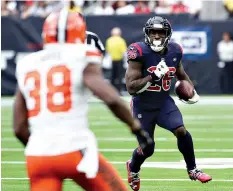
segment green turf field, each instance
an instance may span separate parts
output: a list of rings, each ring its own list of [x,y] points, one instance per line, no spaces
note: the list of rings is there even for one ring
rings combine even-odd
[[[147,160],[144,167],[141,171],[141,191],[233,191],[233,105],[204,105],[199,104],[195,105],[179,105],[182,112],[187,129],[191,132],[194,140],[196,155],[199,165],[206,172],[213,176],[213,181],[203,185],[199,182],[193,182],[189,180],[185,169],[172,169],[172,165],[178,168],[186,166],[180,161],[183,159],[181,154],[177,150],[175,137],[170,133],[159,127],[156,128],[155,136],[157,150],[153,156]],[[120,173],[123,179],[126,180],[126,175],[125,162],[131,157],[131,153],[137,145],[136,141],[125,126],[120,122],[109,112],[107,108],[100,103],[90,104],[89,120],[90,119],[91,128],[97,136],[100,150],[103,154],[115,167]],[[12,112],[11,107],[2,107],[1,144],[2,167],[1,171],[2,175],[2,191],[24,191],[29,190],[28,182],[24,162],[23,147],[14,137],[12,131]],[[77,191],[82,190],[69,180],[64,183],[64,191]],[[200,160],[204,158],[210,158],[206,161]]]

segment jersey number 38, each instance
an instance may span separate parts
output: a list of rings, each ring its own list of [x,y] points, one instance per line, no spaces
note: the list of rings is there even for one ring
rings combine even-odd
[[[48,72],[46,76],[46,88],[43,88],[46,93],[46,105],[47,109],[51,112],[66,112],[71,109],[71,74],[70,69],[69,69],[64,65],[58,65],[60,66],[55,66],[51,68]],[[42,79],[41,75],[37,70],[29,72],[25,75],[24,85],[26,85],[30,79],[34,82],[34,86],[29,91],[29,95],[30,99],[33,99],[34,106],[28,110],[28,117],[34,117],[38,115],[40,113],[41,109],[41,99],[43,94],[41,84],[42,86]],[[54,102],[54,95],[57,94],[62,94],[63,98],[63,102],[58,104]],[[56,74],[62,75],[63,81],[62,79],[62,83],[56,83],[55,78]]]

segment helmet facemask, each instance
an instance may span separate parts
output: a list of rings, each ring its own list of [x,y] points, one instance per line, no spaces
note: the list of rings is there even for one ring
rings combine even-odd
[[[157,24],[152,24],[148,26],[148,25],[144,27],[145,41],[151,48],[153,51],[158,52],[162,51],[163,49],[167,47],[168,44],[171,37],[172,31],[170,27],[164,26],[163,24],[159,24],[155,23]],[[155,34],[150,34],[153,33]]]

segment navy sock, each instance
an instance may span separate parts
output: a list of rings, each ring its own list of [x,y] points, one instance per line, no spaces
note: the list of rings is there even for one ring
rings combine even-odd
[[[180,136],[177,138],[177,142],[179,150],[182,153],[187,166],[187,169],[190,170],[194,170],[192,169],[196,168],[195,157],[193,143],[191,134],[187,131],[186,130],[186,134],[184,136]]]
[[[132,158],[130,166],[131,171],[136,173],[140,171],[140,168],[142,164],[145,160],[147,157],[144,156],[140,148],[136,148],[133,153],[132,156]]]

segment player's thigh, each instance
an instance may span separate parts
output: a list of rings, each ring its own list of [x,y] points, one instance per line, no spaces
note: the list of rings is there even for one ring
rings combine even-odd
[[[56,177],[32,177],[34,178],[30,178],[30,191],[62,191],[62,180]]]
[[[88,191],[127,191],[127,188],[123,181],[117,172],[113,167],[112,165],[108,163],[104,157],[100,154],[99,157],[99,170],[97,175],[95,178],[91,179],[86,178],[86,176],[82,173],[78,174],[77,176],[73,178],[74,181]]]
[[[143,129],[147,131],[152,138],[154,138],[154,132],[156,124],[157,112],[155,111],[147,111],[139,107],[135,106],[134,102],[131,102],[131,109],[133,116],[139,120],[141,124]],[[138,141],[140,142],[139,138]]]
[[[182,115],[180,111],[177,106],[176,106],[174,102],[169,102],[169,104],[167,104],[162,108],[158,118],[157,120],[157,124],[163,128],[168,130],[172,132],[178,128],[179,127],[184,126]]]
[[[50,191],[61,191],[62,187],[62,179],[61,179],[55,175],[52,171],[52,166],[53,166],[52,162],[51,157],[45,157],[41,156],[41,157],[32,156],[28,156],[27,159],[27,170],[30,181],[30,185],[31,191],[39,191],[43,190]]]

